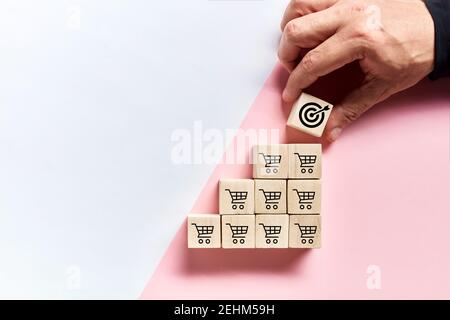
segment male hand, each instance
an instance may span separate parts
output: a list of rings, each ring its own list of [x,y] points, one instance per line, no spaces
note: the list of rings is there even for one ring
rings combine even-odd
[[[351,93],[339,104],[335,106],[327,124],[325,135],[328,140],[335,141],[343,129],[358,118],[366,111],[377,103],[400,91],[412,86],[429,74],[433,70],[434,58],[434,22],[423,1],[419,0],[292,0],[286,10],[281,25],[283,33],[279,49],[279,59],[290,75],[283,94],[283,99],[288,102],[292,102],[299,97],[301,91],[309,86],[319,78],[357,59],[366,77],[360,87]],[[311,49],[302,59],[301,52],[305,49]]]

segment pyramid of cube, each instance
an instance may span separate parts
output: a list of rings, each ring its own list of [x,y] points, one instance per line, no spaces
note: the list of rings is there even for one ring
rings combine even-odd
[[[219,183],[219,214],[189,214],[188,219],[188,248],[221,248],[228,249],[251,248],[321,248],[321,185],[322,163],[322,149],[320,144],[279,144],[277,145],[257,145],[253,147],[253,179],[222,179]]]

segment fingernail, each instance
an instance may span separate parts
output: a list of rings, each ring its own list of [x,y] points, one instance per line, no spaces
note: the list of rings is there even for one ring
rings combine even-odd
[[[337,127],[333,129],[332,130],[330,133],[329,138],[331,142],[332,140],[332,142],[337,140],[337,139],[340,135],[342,131],[342,129],[338,127]]]

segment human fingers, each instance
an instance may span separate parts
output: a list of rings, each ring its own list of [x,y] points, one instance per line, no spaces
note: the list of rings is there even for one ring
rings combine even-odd
[[[292,102],[300,96],[302,90],[308,87],[320,77],[332,72],[353,61],[361,59],[363,53],[363,49],[356,39],[345,39],[338,33],[307,53],[295,69],[291,72],[285,88],[283,92],[283,99],[287,102]]]
[[[387,99],[391,94],[391,86],[382,80],[373,79],[367,82],[360,87],[349,94],[340,104],[335,106],[329,118],[325,133],[325,137],[331,142],[335,141],[339,137],[342,132],[342,130],[357,119],[368,110],[377,103]]]
[[[288,22],[299,17],[304,16],[311,13],[320,11],[328,8],[335,4],[339,0],[292,0],[287,7],[284,13],[281,23],[281,30],[283,30]]]
[[[292,71],[298,63],[301,50],[316,47],[335,33],[345,22],[345,17],[339,14],[339,10],[333,7],[325,10],[292,20],[285,27],[280,43],[278,53],[279,60],[288,71]]]

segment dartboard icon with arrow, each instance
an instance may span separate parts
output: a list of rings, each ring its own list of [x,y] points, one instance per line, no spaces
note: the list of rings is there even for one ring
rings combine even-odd
[[[323,122],[325,118],[325,112],[330,110],[330,105],[322,106],[315,102],[308,102],[303,105],[300,109],[298,114],[300,122],[307,128],[315,128],[320,126]]]

